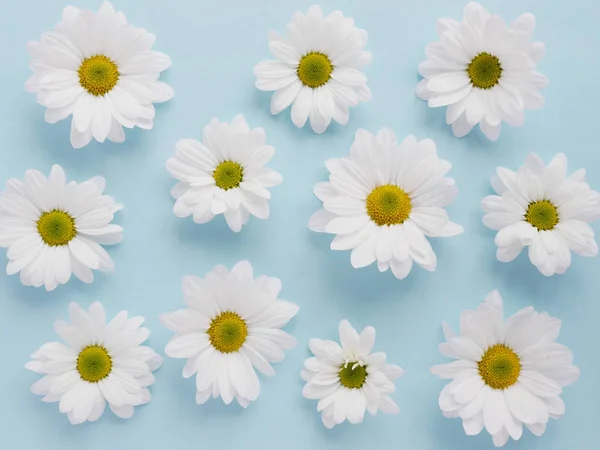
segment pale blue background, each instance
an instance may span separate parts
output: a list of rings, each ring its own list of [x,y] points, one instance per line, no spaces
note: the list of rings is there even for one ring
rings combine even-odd
[[[454,138],[444,120],[444,110],[431,110],[412,95],[425,44],[436,39],[435,20],[443,16],[461,17],[466,0],[324,0],[325,12],[340,8],[370,34],[368,48],[375,56],[367,71],[374,100],[352,110],[350,123],[344,127],[333,125],[323,136],[292,126],[288,110],[274,118],[269,112],[270,94],[255,90],[252,67],[268,57],[267,30],[283,31],[295,10],[307,10],[311,0],[115,0],[115,6],[123,10],[131,22],[158,35],[155,48],[170,54],[174,66],[162,77],[175,88],[175,99],[158,107],[154,131],[128,131],[126,144],[93,144],[78,152],[69,146],[69,123],[45,124],[43,109],[22,86],[30,74],[25,44],[58,22],[65,0],[6,0],[0,18],[0,180],[22,176],[28,167],[48,172],[53,162],[63,165],[69,178],[81,180],[100,174],[107,178],[108,193],[126,206],[116,221],[126,228],[123,244],[109,249],[118,269],[110,276],[99,275],[92,286],[73,281],[51,293],[21,286],[17,277],[0,276],[0,448],[7,450],[261,449],[268,450],[345,449],[474,450],[493,448],[490,436],[465,437],[460,421],[443,419],[436,402],[443,382],[428,373],[429,366],[444,361],[437,351],[442,320],[457,324],[460,310],[475,307],[491,289],[500,289],[509,314],[529,304],[564,319],[560,341],[572,348],[583,376],[564,393],[568,414],[559,421],[552,421],[542,439],[525,432],[523,439],[505,448],[535,450],[594,449],[600,415],[598,404],[600,317],[600,260],[575,257],[567,275],[544,278],[524,256],[509,265],[496,262],[493,234],[481,224],[480,198],[489,193],[489,177],[497,164],[515,168],[531,150],[547,159],[556,152],[567,152],[572,169],[586,167],[592,186],[600,190],[600,154],[597,145],[599,85],[600,2],[589,0],[550,2],[546,0],[483,0],[484,4],[509,20],[528,10],[539,19],[535,37],[547,43],[547,53],[539,67],[552,81],[544,93],[548,102],[544,110],[527,113],[525,128],[505,128],[498,143],[487,142],[478,131],[461,140]],[[247,410],[213,401],[201,407],[195,406],[193,381],[181,379],[182,360],[168,360],[158,373],[151,404],[138,408],[132,420],[122,421],[108,412],[98,423],[72,427],[54,404],[43,404],[28,388],[39,377],[23,368],[29,354],[44,342],[56,340],[51,322],[65,316],[68,303],[102,301],[111,315],[124,308],[146,317],[152,333],[149,343],[161,353],[171,333],[161,327],[157,315],[183,306],[180,280],[185,273],[202,275],[218,262],[230,265],[247,257],[258,272],[283,279],[283,297],[298,303],[301,311],[287,328],[300,342],[276,368],[275,378],[261,378],[261,397]],[[449,213],[467,229],[463,236],[433,242],[438,256],[438,271],[430,274],[416,267],[404,282],[372,267],[355,271],[349,264],[350,253],[329,251],[330,236],[311,233],[305,224],[319,204],[312,194],[313,184],[326,178],[324,159],[346,155],[357,127],[374,131],[389,124],[400,138],[410,133],[436,140],[441,156],[451,161],[460,192]],[[241,111],[252,126],[263,126],[277,153],[270,166],[284,174],[284,184],[273,190],[272,215],[268,222],[252,219],[239,235],[229,231],[222,217],[203,227],[173,216],[169,190],[173,183],[163,166],[181,137],[200,137],[201,129],[215,115],[226,122]],[[376,348],[407,370],[394,396],[401,409],[398,416],[368,416],[362,426],[343,425],[330,432],[323,427],[314,402],[303,399],[299,374],[310,337],[337,338],[337,323],[346,317],[357,327],[376,326]],[[98,8],[99,0],[81,0],[77,6]]]

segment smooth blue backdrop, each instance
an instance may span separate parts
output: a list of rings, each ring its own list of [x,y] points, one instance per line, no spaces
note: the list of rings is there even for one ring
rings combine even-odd
[[[253,65],[270,56],[266,42],[269,29],[283,31],[295,10],[307,10],[311,0],[222,0],[216,1],[114,0],[132,23],[157,34],[155,48],[171,55],[173,66],[162,78],[175,88],[174,100],[158,107],[153,131],[129,130],[125,144],[93,144],[78,152],[70,147],[68,121],[53,126],[44,122],[44,110],[22,86],[30,74],[25,44],[55,26],[66,0],[18,0],[4,3],[0,21],[0,180],[23,176],[26,169],[35,168],[47,173],[54,162],[63,165],[70,179],[83,180],[98,174],[107,178],[107,192],[126,206],[116,220],[126,229],[123,243],[108,250],[118,266],[114,275],[99,275],[92,286],[74,280],[51,293],[21,286],[18,278],[0,273],[0,448],[7,450],[154,450],[188,448],[285,450],[362,449],[458,450],[494,448],[488,435],[465,437],[460,421],[443,419],[436,402],[443,383],[428,372],[429,366],[444,361],[437,351],[443,319],[456,325],[461,310],[475,307],[491,289],[500,289],[508,314],[530,304],[563,319],[562,342],[572,348],[582,373],[580,380],[563,392],[568,412],[561,421],[552,421],[542,439],[525,432],[522,440],[505,448],[535,450],[594,449],[600,415],[598,408],[600,285],[600,260],[575,257],[567,275],[544,278],[523,255],[510,265],[496,262],[493,234],[482,225],[479,201],[490,192],[489,178],[497,164],[515,168],[531,150],[548,159],[556,152],[566,152],[572,168],[586,167],[592,186],[600,190],[600,154],[597,148],[599,83],[600,3],[589,0],[571,0],[567,2],[484,0],[484,5],[510,20],[529,10],[537,16],[536,38],[547,43],[547,53],[539,67],[550,79],[544,110],[527,113],[525,128],[505,128],[498,143],[490,143],[477,131],[462,140],[454,138],[444,120],[444,110],[431,110],[412,94],[425,44],[436,39],[435,22],[441,16],[461,17],[466,0],[323,0],[324,11],[340,9],[370,33],[368,48],[375,56],[367,72],[374,100],[352,110],[348,126],[332,125],[323,136],[292,126],[288,111],[273,117],[269,112],[270,95],[254,89]],[[134,418],[126,422],[107,412],[98,423],[72,427],[54,404],[44,404],[28,390],[38,376],[22,368],[29,356],[42,343],[57,339],[51,326],[55,318],[66,317],[68,303],[75,300],[86,306],[99,299],[111,315],[123,309],[145,316],[152,333],[149,344],[161,353],[171,334],[159,324],[158,314],[182,307],[181,279],[184,274],[204,274],[217,262],[230,266],[240,259],[250,259],[256,271],[283,279],[283,297],[300,304],[300,313],[287,328],[300,342],[276,368],[275,378],[261,378],[261,397],[246,410],[214,400],[201,407],[195,405],[193,380],[181,379],[182,360],[168,360],[158,373],[151,404],[136,409]],[[329,251],[330,237],[309,232],[306,221],[320,205],[311,193],[313,184],[326,179],[325,159],[346,155],[357,127],[375,131],[389,124],[401,138],[410,133],[436,140],[440,155],[453,163],[452,173],[460,192],[449,214],[467,230],[463,236],[433,242],[439,266],[434,274],[417,268],[402,282],[372,267],[355,271],[349,264],[350,253]],[[172,215],[169,191],[173,181],[163,168],[178,138],[200,138],[201,129],[214,115],[225,122],[241,111],[252,126],[263,126],[277,153],[270,166],[284,174],[284,183],[272,191],[272,216],[267,222],[254,219],[237,235],[230,231],[221,217],[202,227]],[[343,425],[329,432],[322,425],[314,402],[303,399],[299,374],[310,337],[337,338],[337,323],[347,317],[358,329],[371,324],[377,329],[376,348],[407,370],[394,396],[401,409],[398,416],[368,416],[362,426]],[[97,9],[100,0],[80,0],[78,6]]]

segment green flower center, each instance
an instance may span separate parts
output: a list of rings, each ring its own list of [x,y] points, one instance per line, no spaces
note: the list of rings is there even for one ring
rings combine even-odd
[[[498,84],[503,69],[498,58],[486,52],[483,52],[479,54],[471,61],[466,70],[474,87],[482,89],[489,89]]]
[[[91,383],[96,383],[107,377],[111,373],[112,367],[112,360],[108,352],[105,347],[98,345],[91,345],[84,348],[78,355],[76,368],[80,375],[81,379]]]
[[[67,213],[56,209],[49,212],[43,212],[37,222],[37,229],[43,241],[50,246],[61,246],[66,245],[75,237],[77,232],[74,219]]]
[[[316,88],[327,83],[331,77],[331,74],[334,68],[329,59],[328,56],[320,52],[311,52],[303,56],[297,68],[297,76],[304,85],[312,88]]]
[[[517,354],[510,348],[504,344],[498,344],[489,347],[478,364],[479,374],[487,385],[494,389],[505,389],[516,383],[520,374],[521,368],[520,360]]]
[[[559,218],[557,208],[548,200],[543,200],[539,201],[531,202],[528,207],[527,211],[525,215],[525,220],[540,231],[551,230],[558,224]]]
[[[238,351],[243,346],[248,334],[248,329],[246,323],[236,312],[226,311],[214,318],[211,322],[208,332],[210,342],[215,349],[222,353],[230,353]]]
[[[376,187],[368,196],[366,200],[367,215],[379,226],[401,224],[409,217],[412,209],[411,199],[407,193],[399,187],[395,185],[388,184]]]
[[[240,164],[232,161],[224,161],[219,164],[213,172],[213,177],[217,186],[223,190],[227,190],[239,187],[240,184],[243,180],[244,169]]]
[[[78,70],[80,84],[86,91],[95,96],[102,96],[111,91],[116,85],[120,75],[116,64],[110,59],[103,55],[95,55],[84,59]]]
[[[362,365],[356,361],[346,362],[340,367],[339,374],[340,383],[345,387],[349,389],[360,389],[364,384],[366,380],[368,374],[366,366]]]

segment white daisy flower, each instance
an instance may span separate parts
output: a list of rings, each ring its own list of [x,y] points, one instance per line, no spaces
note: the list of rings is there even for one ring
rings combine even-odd
[[[161,321],[164,326],[177,333],[166,346],[165,353],[172,358],[188,358],[183,370],[184,379],[196,375],[196,404],[203,404],[211,397],[216,398],[220,396],[225,404],[229,404],[235,399],[244,409],[259,396],[260,387],[255,368],[266,375],[272,376],[275,372],[270,363],[284,360],[284,350],[290,349],[297,343],[294,338],[281,330],[298,311],[298,305],[278,299],[281,283],[280,279],[263,276],[254,278],[252,266],[245,260],[236,264],[230,272],[223,266],[217,266],[202,279],[194,276],[186,276],[183,281],[184,298],[188,308],[161,315]]]
[[[538,90],[547,86],[548,79],[536,70],[536,64],[542,57],[545,51],[544,43],[531,41],[536,19],[531,13],[521,14],[509,28],[500,16],[491,14],[478,3],[472,2],[465,7],[462,23],[450,18],[441,18],[437,25],[440,41],[428,44],[425,50],[428,59],[419,65],[419,73],[425,78],[417,85],[416,93],[419,98],[427,100],[430,107],[447,106],[446,122],[450,125],[455,136],[464,137],[477,123],[486,137],[494,141],[499,138],[502,122],[515,126],[522,126],[524,122],[524,110],[541,108],[544,104],[544,98]]]
[[[172,88],[164,83],[157,81],[161,72],[171,66],[169,56],[151,50],[155,37],[142,28],[136,28],[128,24],[123,13],[115,11],[109,2],[103,2],[98,13],[69,6],[64,9],[61,22],[57,24],[55,30],[44,33],[39,42],[31,42],[26,46],[33,59],[30,66],[35,74],[26,82],[26,90],[37,94],[37,102],[46,107],[45,120],[50,123],[56,123],[72,115],[70,140],[73,148],[83,148],[93,139],[103,143],[106,139],[120,143],[126,139],[123,127],[130,128],[137,126],[144,129],[152,129],[155,112],[153,104],[169,100],[173,94]]]
[[[355,28],[353,19],[346,17],[339,11],[334,11],[325,18],[320,6],[311,6],[306,15],[296,12],[287,28],[288,38],[284,38],[274,31],[269,34],[269,49],[276,59],[264,61],[255,66],[254,72],[257,77],[256,88],[265,91],[275,91],[271,101],[271,114],[278,114],[292,104],[291,117],[294,124],[298,127],[303,127],[309,117],[311,127],[315,133],[323,133],[328,127],[332,119],[343,126],[349,121],[349,108],[371,99],[371,93],[367,85],[367,78],[361,69],[371,63],[372,54],[363,50],[367,42],[367,31]]]
[[[315,356],[306,360],[301,375],[306,384],[303,389],[303,396],[309,399],[319,400],[317,409],[321,414],[324,425],[329,429],[347,420],[352,424],[362,423],[366,410],[374,416],[379,409],[388,414],[398,413],[398,406],[389,396],[396,390],[393,380],[403,375],[403,371],[400,367],[386,363],[386,354],[382,352],[372,353],[375,340],[375,329],[367,326],[359,335],[347,320],[341,320],[339,327],[340,346],[336,341],[313,339],[309,340],[309,348]]]
[[[598,255],[598,247],[594,237],[594,230],[587,224],[600,218],[600,193],[593,191],[585,181],[585,171],[581,169],[567,176],[567,157],[563,154],[556,155],[547,166],[538,155],[532,153],[525,159],[525,164],[515,172],[503,167],[497,167],[497,173],[492,179],[492,185],[497,194],[483,198],[482,206],[486,213],[482,222],[488,227],[498,231],[495,238],[498,261],[509,262],[515,259],[525,246],[529,247],[529,258],[543,275],[563,274],[571,264],[571,251],[582,256],[590,257]]]
[[[217,214],[223,214],[229,227],[235,232],[239,232],[243,225],[247,224],[250,215],[266,220],[270,216],[269,201],[271,195],[267,188],[279,185],[282,181],[282,175],[264,166],[271,160],[275,152],[274,148],[265,144],[266,139],[264,129],[260,128],[250,129],[241,113],[235,117],[231,123],[221,123],[215,118],[203,129],[202,143],[192,139],[183,139],[177,142],[175,156],[167,160],[166,167],[170,174],[179,181],[170,192],[177,201],[172,210],[177,217],[187,217],[192,215],[195,222],[201,224],[211,221]]]
[[[452,363],[432,367],[431,371],[442,378],[453,380],[440,392],[439,405],[445,416],[449,418],[461,417],[466,435],[477,435],[485,428],[492,437],[496,447],[503,446],[511,436],[515,441],[521,438],[524,424],[534,435],[542,436],[550,418],[557,419],[565,413],[565,405],[560,396],[563,387],[572,383],[579,377],[579,369],[572,364],[573,356],[569,348],[555,342],[559,335],[561,322],[545,313],[537,313],[531,306],[523,309],[504,321],[502,299],[497,291],[492,291],[476,311],[466,310],[460,316],[460,334],[456,334],[449,325],[444,324],[445,343],[440,344],[440,352],[445,356],[455,359]]]
[[[419,141],[411,134],[399,145],[391,129],[384,128],[375,136],[362,129],[358,130],[350,150],[350,157],[326,160],[326,166],[330,173],[329,182],[319,183],[314,187],[314,193],[323,203],[323,208],[310,217],[309,226],[313,231],[337,234],[330,246],[334,250],[351,250],[351,265],[356,268],[367,266],[376,261],[381,272],[390,269],[398,279],[404,279],[409,273],[414,262],[429,271],[435,270],[437,262],[436,256],[426,237],[446,237],[463,233],[463,227],[450,221],[444,207],[452,202],[457,193],[453,179],[443,177],[451,167],[450,162],[438,158],[435,143],[430,139]]]
[[[46,343],[35,352],[25,367],[29,370],[46,375],[30,387],[34,394],[44,396],[43,402],[59,402],[60,413],[66,413],[70,422],[74,424],[97,420],[103,413],[107,402],[114,414],[123,419],[132,418],[135,406],[147,403],[152,399],[148,387],[156,380],[152,373],[162,365],[162,358],[149,347],[140,345],[149,337],[149,330],[141,327],[144,317],[129,317],[126,311],[120,311],[107,325],[105,311],[100,302],[95,302],[85,311],[76,303],[69,304],[69,315],[71,323],[57,319],[54,326],[56,332],[67,344],[56,342]]]
[[[5,190],[0,193],[0,247],[8,248],[7,255],[9,261],[6,271],[9,276],[20,272],[20,280],[25,286],[44,287],[49,291],[68,282],[72,273],[84,283],[92,283],[94,279],[93,271],[110,272],[114,270],[114,263],[102,246],[117,244],[122,240],[122,227],[112,224],[114,213],[122,209],[122,205],[116,203],[112,197],[104,195],[105,178],[95,177],[82,183],[66,182],[65,171],[58,165],[54,165],[48,178],[35,170],[27,170],[24,181],[16,179],[8,180]]]

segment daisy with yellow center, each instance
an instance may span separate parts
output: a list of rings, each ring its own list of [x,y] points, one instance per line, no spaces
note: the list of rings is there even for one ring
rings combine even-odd
[[[270,363],[284,360],[284,350],[292,348],[296,342],[294,338],[281,330],[297,313],[298,307],[294,304],[277,298],[282,285],[279,279],[264,276],[254,277],[252,266],[246,261],[240,261],[230,271],[222,266],[216,266],[204,279],[192,276],[185,277],[183,281],[184,296],[187,308],[161,315],[161,323],[176,334],[166,346],[165,352],[169,357],[188,359],[183,370],[183,377],[188,378],[196,374],[196,403],[203,404],[211,397],[221,397],[225,405],[235,400],[244,408],[257,399],[260,391],[259,381],[255,369],[267,375],[274,375],[274,370]]]
[[[457,192],[453,179],[444,177],[452,165],[438,157],[435,143],[429,139],[419,141],[413,136],[409,136],[399,145],[392,131],[385,128],[375,136],[362,129],[357,132],[348,157],[328,160],[326,166],[330,173],[329,182],[317,184],[313,192],[323,203],[323,208],[315,213],[308,222],[312,231],[331,233],[336,235],[330,246],[334,250],[352,250],[351,262],[354,267],[363,267],[376,262],[380,271],[391,270],[397,278],[404,279],[410,272],[414,262],[430,272],[436,269],[437,260],[427,237],[445,237],[462,233],[462,227],[450,221],[444,207],[451,203]]]
[[[442,378],[453,380],[440,392],[439,405],[444,415],[449,418],[461,418],[467,435],[478,435],[484,428],[492,436],[495,446],[501,447],[511,438],[517,441],[522,435],[524,426],[537,436],[543,434],[550,418],[558,419],[565,413],[565,406],[560,396],[563,387],[574,382],[579,377],[579,369],[572,364],[573,356],[568,348],[555,342],[560,330],[561,321],[528,307],[516,313],[505,321],[501,296],[497,291],[492,291],[475,311],[467,310],[461,314],[459,335],[444,323],[445,342],[440,345],[440,352],[455,361],[433,367],[430,371]]]

